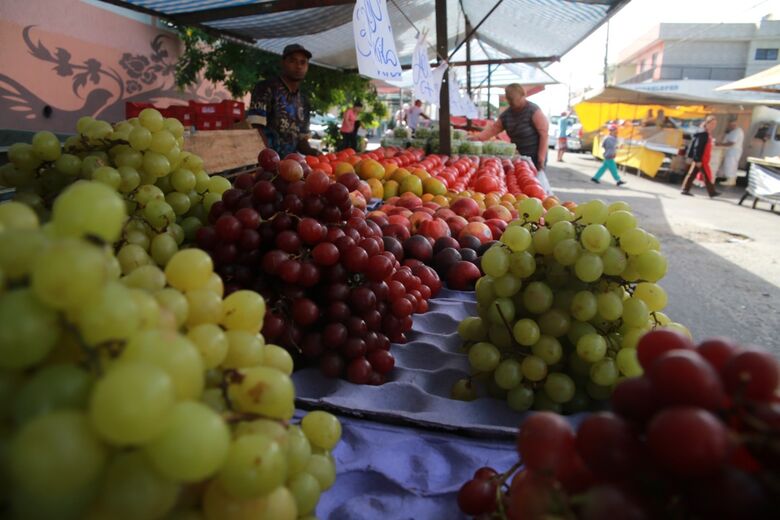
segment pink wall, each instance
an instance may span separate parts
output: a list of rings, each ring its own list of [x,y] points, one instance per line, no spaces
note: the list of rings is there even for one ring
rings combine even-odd
[[[658,42],[648,47],[634,57],[631,61],[636,64],[636,75],[655,66],[655,71],[653,75],[654,80],[660,79],[660,66],[662,65],[663,57],[663,41],[658,41]],[[653,54],[657,54],[655,64],[652,63],[652,58]],[[644,63],[644,69],[642,68]]]
[[[126,102],[150,102],[160,106],[181,103],[187,100],[216,101],[231,97],[223,87],[205,81],[182,92],[176,88],[174,75],[175,63],[183,47],[176,34],[147,23],[77,0],[2,0],[0,7],[0,128],[27,130],[47,129],[65,133],[74,133],[76,120],[85,114],[113,122],[124,119]],[[51,110],[50,117],[45,115],[47,105]]]

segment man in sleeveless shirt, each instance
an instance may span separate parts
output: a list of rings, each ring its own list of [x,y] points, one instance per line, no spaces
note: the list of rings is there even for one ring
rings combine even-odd
[[[481,132],[468,138],[477,141],[487,140],[497,135],[502,131],[506,131],[510,139],[516,146],[519,154],[529,156],[538,170],[544,170],[548,148],[548,120],[538,106],[526,99],[525,90],[520,84],[510,84],[505,89],[506,96],[509,106],[499,117],[495,123]]]

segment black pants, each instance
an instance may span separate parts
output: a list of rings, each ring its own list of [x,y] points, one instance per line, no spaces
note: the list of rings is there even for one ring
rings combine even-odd
[[[684,192],[689,192],[696,177],[697,173],[701,172],[706,186],[707,191],[710,196],[716,191],[714,186],[710,179],[707,171],[693,163],[690,167],[688,173],[683,181],[682,190]]]
[[[357,151],[358,146],[357,131],[352,131],[354,132],[348,133],[341,132],[342,138],[341,144],[339,148],[341,150],[348,148],[352,148],[353,150]]]

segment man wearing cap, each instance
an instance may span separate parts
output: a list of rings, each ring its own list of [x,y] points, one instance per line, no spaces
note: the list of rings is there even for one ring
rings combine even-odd
[[[318,155],[318,151],[312,148],[308,141],[309,137],[310,105],[307,96],[299,90],[307,73],[310,59],[312,54],[299,44],[292,44],[285,47],[282,55],[280,76],[259,82],[253,90],[249,109],[246,113],[247,122],[259,131],[266,146],[275,150],[283,157],[289,153],[298,152],[308,155]]]

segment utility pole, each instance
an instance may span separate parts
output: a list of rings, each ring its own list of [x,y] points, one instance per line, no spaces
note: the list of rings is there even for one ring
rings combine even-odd
[[[609,19],[606,24],[606,37],[604,57],[603,74],[603,86],[606,88],[608,84],[608,59],[609,37],[609,32],[610,24]]]

